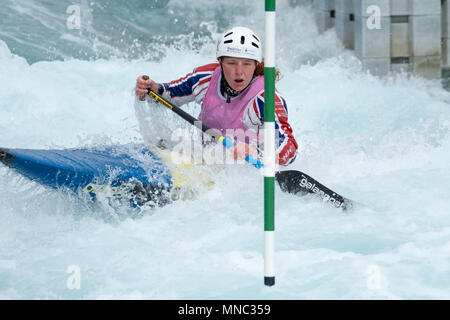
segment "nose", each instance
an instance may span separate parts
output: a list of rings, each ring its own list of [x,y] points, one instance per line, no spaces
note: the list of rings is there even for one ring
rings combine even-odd
[[[241,63],[237,63],[236,65],[235,72],[237,75],[241,75],[243,72],[243,67]]]

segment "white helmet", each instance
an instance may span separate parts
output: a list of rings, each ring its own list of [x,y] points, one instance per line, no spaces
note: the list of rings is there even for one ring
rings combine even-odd
[[[262,52],[261,43],[258,36],[253,31],[248,28],[244,27],[235,27],[227,31],[226,31],[218,41],[217,45],[216,54],[217,59],[223,56],[235,57],[252,59],[261,62],[262,58]]]

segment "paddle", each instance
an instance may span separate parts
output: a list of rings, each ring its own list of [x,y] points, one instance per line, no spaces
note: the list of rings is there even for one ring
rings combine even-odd
[[[323,202],[327,202],[338,208],[345,210],[352,208],[354,204],[353,201],[338,194],[317,181],[303,172],[294,170],[277,171],[275,178],[283,192],[299,195],[312,194],[316,194],[321,198]],[[209,128],[197,119],[180,108],[172,104],[150,89],[148,89],[148,95],[168,108],[185,120],[195,126],[201,125],[200,129],[212,137],[217,142],[222,144],[227,148],[234,146],[234,142],[224,137],[220,132]],[[249,156],[244,159],[257,168],[261,168],[263,165],[259,160]],[[148,80],[148,76],[143,76],[144,80]]]

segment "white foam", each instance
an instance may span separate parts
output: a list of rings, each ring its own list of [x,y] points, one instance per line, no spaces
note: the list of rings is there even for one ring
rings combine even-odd
[[[94,208],[70,195],[44,188],[0,167],[0,261],[14,261],[15,268],[0,269],[2,281],[0,297],[24,299],[60,298],[119,299],[137,298],[162,299],[398,299],[449,299],[448,281],[450,221],[448,217],[449,163],[449,94],[435,81],[404,77],[382,80],[361,72],[358,62],[348,53],[341,51],[339,58],[326,56],[317,63],[297,65],[304,58],[283,64],[283,77],[277,85],[288,103],[290,120],[301,151],[293,167],[309,174],[327,186],[367,206],[345,214],[322,204],[312,197],[299,198],[276,191],[275,291],[266,289],[263,284],[263,193],[262,176],[254,168],[242,166],[230,169],[214,177],[216,185],[193,200],[176,202],[164,208],[147,210],[141,219],[118,219],[107,205]],[[133,86],[138,75],[147,74],[159,81],[168,81],[184,75],[197,66],[214,61],[212,47],[198,53],[170,51],[160,62],[115,59],[88,61],[72,60],[28,64],[23,58],[15,56],[0,40],[0,146],[33,148],[72,147],[95,143],[125,143],[142,141],[134,109]],[[80,290],[70,290],[65,285],[69,276],[66,272],[69,265],[79,266],[82,280]],[[306,40],[306,52],[313,52],[317,42],[321,48],[331,33],[316,40]],[[336,47],[329,52],[340,52]],[[101,218],[110,215],[110,221]]]

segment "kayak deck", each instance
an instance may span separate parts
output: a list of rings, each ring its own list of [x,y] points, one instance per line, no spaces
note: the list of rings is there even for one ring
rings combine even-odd
[[[172,186],[172,179],[170,171],[163,161],[146,148],[142,147],[118,146],[106,147],[69,149],[59,150],[16,149],[0,148],[0,162],[32,180],[53,188],[66,188],[75,192],[84,192],[95,198],[97,193],[108,187],[114,197],[119,198],[132,196],[134,203],[138,205],[151,202],[161,206],[169,201],[167,194]]]

